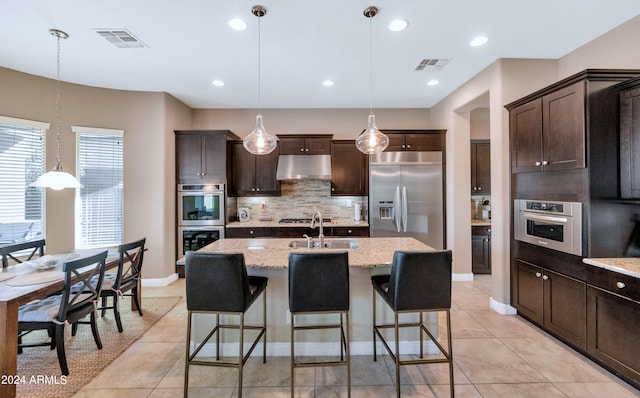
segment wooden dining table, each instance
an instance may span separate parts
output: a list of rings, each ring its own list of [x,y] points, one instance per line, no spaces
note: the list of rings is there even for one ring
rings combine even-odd
[[[53,268],[45,270],[35,268],[26,263],[23,263],[0,269],[0,398],[16,397],[16,387],[18,383],[29,382],[28,378],[24,378],[17,374],[18,341],[18,310],[20,306],[32,301],[44,298],[61,290],[64,284],[64,274],[61,263]],[[114,248],[107,251],[106,270],[117,268],[119,261],[118,249]],[[93,249],[89,250],[79,250],[72,252],[76,258],[92,255],[104,250]],[[89,266],[83,274],[88,274],[93,267]],[[67,257],[68,253],[60,256]]]

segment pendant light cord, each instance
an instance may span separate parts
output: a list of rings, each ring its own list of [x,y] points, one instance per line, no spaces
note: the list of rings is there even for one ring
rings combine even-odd
[[[372,114],[373,100],[373,56],[372,33],[372,20],[373,16],[372,16],[370,17],[369,18],[369,41],[370,63],[370,114]]]
[[[60,168],[60,128],[61,124],[60,111],[60,66],[61,65],[60,58],[61,57],[60,42],[61,38],[58,34],[57,39],[57,60],[56,95],[56,113],[57,117],[56,124],[56,168]]]
[[[261,111],[261,16],[259,16],[258,19],[258,108],[259,114]]]

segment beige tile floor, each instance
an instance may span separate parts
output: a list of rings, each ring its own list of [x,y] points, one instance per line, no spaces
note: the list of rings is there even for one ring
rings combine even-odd
[[[455,389],[457,397],[506,397],[510,398],[541,397],[609,397],[613,398],[638,397],[640,393],[617,378],[518,316],[501,316],[488,308],[491,277],[481,276],[473,282],[454,282],[452,318]],[[183,301],[162,319],[115,361],[77,394],[76,398],[143,398],[183,397],[184,347],[186,331],[186,311]],[[243,397],[286,397],[290,396],[289,357],[269,357],[267,366],[263,364],[255,352],[245,369]],[[371,356],[357,356],[352,358],[352,397],[395,397],[395,375],[393,364],[386,355],[374,363]],[[449,397],[447,365],[405,366],[401,372],[402,397]],[[318,368],[296,370],[296,397],[346,397],[344,368]],[[190,397],[237,397],[235,369],[191,367]],[[144,288],[144,296],[175,296],[184,294],[184,280],[179,280],[166,288]]]

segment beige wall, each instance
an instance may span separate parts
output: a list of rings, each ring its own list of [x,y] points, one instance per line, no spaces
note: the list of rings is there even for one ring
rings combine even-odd
[[[124,91],[97,88],[73,84],[61,83],[61,158],[64,169],[75,175],[75,136],[71,131],[71,125],[80,126],[119,129],[124,130],[124,237],[126,241],[146,236],[149,250],[145,257],[144,278],[168,277],[174,270],[175,248],[174,229],[175,188],[173,128],[189,128],[190,118],[190,109],[167,94]],[[0,68],[0,115],[47,122],[55,126],[55,81],[6,69]],[[74,249],[74,190],[55,191],[46,190],[46,228],[47,250],[54,253]],[[47,169],[52,168],[55,162],[55,131],[52,127],[47,136]]]

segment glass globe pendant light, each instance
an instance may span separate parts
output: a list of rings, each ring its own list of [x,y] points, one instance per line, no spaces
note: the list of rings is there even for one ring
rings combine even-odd
[[[263,119],[260,110],[256,118],[256,124],[254,129],[243,141],[243,147],[249,152],[256,155],[264,155],[273,152],[277,146],[277,137],[267,132],[263,124]],[[257,5],[252,8],[252,12],[258,19],[258,100],[259,110],[261,107],[261,55],[260,49],[261,45],[261,31],[260,20],[267,12],[266,8],[260,5]]]
[[[56,190],[60,190],[66,188],[81,188],[82,186],[76,178],[69,173],[63,171],[60,158],[60,88],[60,40],[69,38],[68,34],[62,31],[55,29],[49,29],[50,33],[57,38],[57,67],[56,90],[56,113],[57,117],[56,126],[56,163],[52,170],[38,177],[38,179],[29,185],[35,187],[50,188]]]
[[[358,136],[355,143],[358,150],[366,154],[376,154],[385,150],[390,142],[387,136],[379,131],[376,125],[375,116],[372,111],[373,99],[373,63],[372,32],[372,18],[377,15],[378,11],[377,7],[371,6],[366,8],[363,13],[365,17],[369,18],[369,39],[370,55],[370,113],[368,119],[368,125],[365,131]]]

